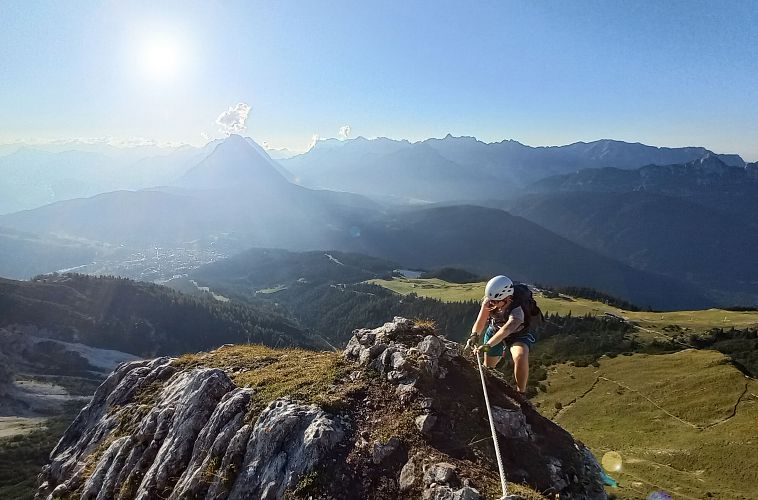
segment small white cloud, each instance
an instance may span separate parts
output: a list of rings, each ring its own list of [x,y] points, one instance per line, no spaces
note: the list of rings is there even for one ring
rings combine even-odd
[[[239,103],[235,106],[231,107],[226,111],[222,112],[214,122],[220,126],[220,131],[227,134],[238,133],[243,132],[246,128],[246,123],[251,107],[245,103]]]
[[[311,140],[308,146],[306,151],[308,151],[312,149],[316,144],[320,138],[321,137],[317,134],[313,134],[311,138]]]
[[[350,125],[345,125],[339,128],[339,137],[343,140],[347,139],[350,137],[351,129]]]

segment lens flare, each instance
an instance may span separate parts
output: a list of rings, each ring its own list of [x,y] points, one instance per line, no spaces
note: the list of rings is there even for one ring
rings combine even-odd
[[[617,472],[621,471],[623,462],[622,457],[618,452],[612,451],[604,454],[601,460],[601,463],[604,469],[609,472]]]
[[[654,491],[648,495],[647,500],[673,500],[673,497],[669,494],[663,491]]]

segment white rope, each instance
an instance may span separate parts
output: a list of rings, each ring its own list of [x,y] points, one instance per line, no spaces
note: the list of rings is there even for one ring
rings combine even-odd
[[[505,477],[503,465],[498,442],[489,400],[480,356],[477,354],[476,356],[483,390],[487,409],[492,436],[494,446],[499,469],[501,483],[503,494],[500,500],[506,499],[508,497],[507,488],[507,483]]]

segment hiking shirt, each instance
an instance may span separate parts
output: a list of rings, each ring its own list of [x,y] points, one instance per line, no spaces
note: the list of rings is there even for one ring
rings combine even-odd
[[[500,328],[507,324],[509,326],[506,338],[514,333],[523,329],[524,319],[524,313],[522,308],[519,306],[512,309],[509,314],[503,307],[490,312],[490,316],[488,321],[490,325],[494,330],[493,335],[498,332]]]

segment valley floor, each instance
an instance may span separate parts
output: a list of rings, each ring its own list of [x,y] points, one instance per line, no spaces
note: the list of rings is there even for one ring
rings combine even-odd
[[[47,419],[42,417],[30,418],[11,416],[0,417],[0,439],[22,434],[26,434],[33,431],[44,427],[44,425]]]
[[[33,497],[39,472],[48,459],[51,451],[67,427],[82,407],[86,405],[101,380],[70,376],[17,374],[15,381],[4,388],[4,395],[0,399],[0,498],[10,500],[27,500]]]

